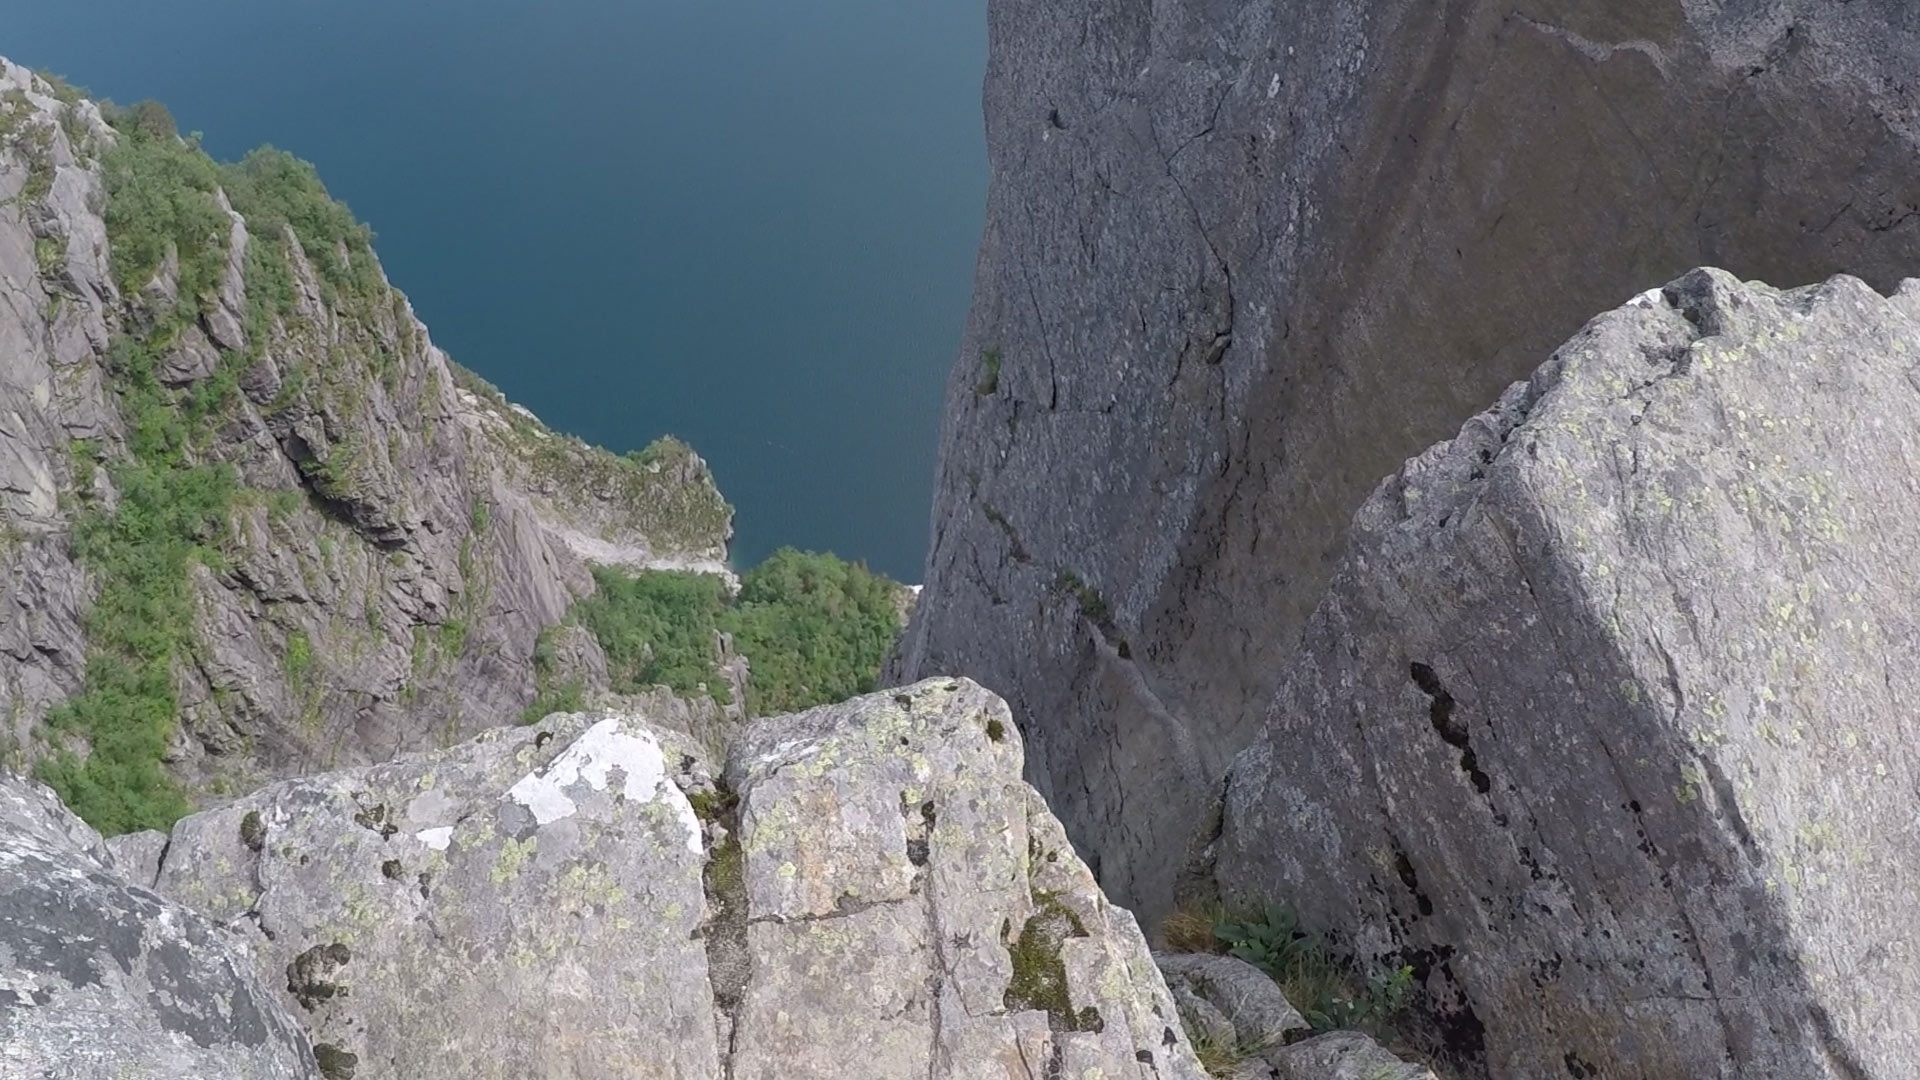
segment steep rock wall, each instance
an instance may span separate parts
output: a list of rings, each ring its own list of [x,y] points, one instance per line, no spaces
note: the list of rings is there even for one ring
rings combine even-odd
[[[1920,522],[1910,494],[1920,483],[1920,281],[1884,298],[1853,277],[1786,292],[1703,269],[1596,319],[1497,404],[1384,481],[1355,518],[1349,550],[1305,632],[1256,741],[1231,768],[1217,868],[1229,902],[1292,900],[1309,929],[1335,935],[1367,964],[1415,965],[1438,1043],[1468,1074],[1525,1080],[1548,1077],[1888,1080],[1907,1075],[1920,1044],[1920,939],[1909,901],[1920,881],[1914,582],[1920,575]]]
[[[1596,311],[1702,262],[1786,284],[1848,271],[1884,288],[1920,262],[1920,167],[1910,86],[1920,52],[1913,9],[1895,2],[1576,0],[1530,4],[1380,0],[1130,3],[992,0],[985,102],[993,179],[971,315],[949,387],[926,588],[893,674],[967,673],[1007,696],[1028,733],[1033,776],[1110,892],[1151,919],[1171,904],[1176,870],[1228,759],[1247,742],[1365,493],[1404,458],[1448,433]]]

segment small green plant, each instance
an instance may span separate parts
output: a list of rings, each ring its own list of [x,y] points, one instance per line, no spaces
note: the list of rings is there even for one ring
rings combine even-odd
[[[1056,576],[1055,585],[1056,590],[1071,595],[1075,600],[1081,612],[1089,621],[1102,626],[1111,624],[1111,612],[1104,599],[1094,587],[1072,571],[1062,571]]]
[[[60,75],[46,70],[36,69],[34,73],[47,83],[53,95],[62,103],[70,106],[77,103],[87,96],[85,88],[76,86]]]
[[[1316,1030],[1350,1029],[1375,1031],[1385,1026],[1405,1005],[1413,984],[1413,968],[1407,965],[1385,973],[1363,974],[1334,958],[1322,939],[1303,930],[1291,905],[1275,904],[1253,917],[1237,921],[1221,921],[1215,928],[1215,936],[1227,946],[1228,953],[1263,970],[1280,985],[1285,996]]]
[[[1208,1031],[1203,1030],[1195,1034],[1191,1041],[1191,1047],[1200,1064],[1210,1077],[1232,1077],[1250,1055],[1248,1051],[1233,1041],[1223,1040]]]
[[[985,350],[981,353],[982,373],[974,388],[975,393],[981,396],[990,396],[997,392],[1003,357],[1001,351],[997,346]]]
[[[301,685],[311,672],[313,665],[313,653],[310,639],[303,631],[293,630],[287,635],[284,665],[288,681],[297,690],[302,689]]]

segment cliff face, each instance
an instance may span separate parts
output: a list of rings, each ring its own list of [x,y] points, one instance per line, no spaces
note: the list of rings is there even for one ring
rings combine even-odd
[[[1920,940],[1909,902],[1920,876],[1920,727],[1912,708],[1920,659],[1911,585],[1920,575],[1920,524],[1910,494],[1920,482],[1920,280],[1884,298],[1853,277],[1786,292],[1702,269],[1594,320],[1498,404],[1382,482],[1355,519],[1349,548],[1289,665],[1258,739],[1232,766],[1216,867],[1230,902],[1291,897],[1308,926],[1333,931],[1367,964],[1414,964],[1437,1046],[1470,1076],[1874,1080],[1908,1075],[1920,1046]]]
[[[1231,755],[1247,743],[1364,494],[1406,457],[1450,432],[1596,311],[1702,262],[1787,284],[1846,270],[1884,288],[1920,262],[1920,132],[1909,91],[1920,50],[1915,14],[1908,4],[1561,0],[1522,8],[1473,0],[1126,4],[992,0],[985,104],[994,176],[971,316],[949,389],[926,587],[894,674],[966,673],[1008,696],[1028,735],[1033,776],[1110,892],[1151,919],[1171,902],[1175,872]]]
[[[272,778],[455,741],[514,716],[535,696],[535,640],[593,585],[588,563],[684,567],[722,572],[731,514],[697,455],[671,440],[624,459],[562,437],[447,360],[379,269],[365,235],[298,161],[269,152],[221,169],[175,137],[162,113],[137,110],[114,131],[91,102],[0,60],[0,645],[0,748],[15,767],[37,758],[79,809],[114,829],[150,824],[184,808],[180,793],[239,793]]]

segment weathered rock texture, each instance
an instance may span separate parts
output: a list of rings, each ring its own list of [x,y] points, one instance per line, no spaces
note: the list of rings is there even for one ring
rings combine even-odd
[[[1908,1075],[1920,1047],[1920,930],[1910,903],[1920,885],[1920,722],[1915,719],[1920,650],[1912,583],[1920,580],[1920,281],[1887,299],[1852,277],[1788,293],[1699,270],[1590,323],[1528,381],[1382,484],[1355,519],[1350,547],[1288,670],[1259,739],[1232,767],[1217,866],[1228,899],[1284,898],[1367,962],[1415,964],[1441,1039],[1460,1063],[1505,1078],[1889,1078]]]
[[[303,1033],[261,984],[242,944],[202,916],[112,875],[100,837],[61,806],[51,791],[39,784],[0,773],[0,1080],[308,1080],[319,1077]]]
[[[494,730],[455,750],[283,783],[176,825],[158,872],[158,889],[252,935],[262,970],[311,1031],[323,1065],[349,1063],[357,1080],[439,1075],[451,1061],[470,1078],[866,1078],[1201,1077],[1179,1021],[1132,917],[1107,903],[1022,775],[1022,749],[1004,704],[972,683],[940,680],[756,725],[741,739],[716,785],[691,742],[627,717],[553,716],[536,727]]]
[[[896,671],[903,678],[956,670],[1006,695],[1028,733],[1034,779],[1112,894],[1154,920],[1211,785],[1252,734],[1305,618],[1319,599],[1351,515],[1381,476],[1454,429],[1596,312],[1703,262],[1788,285],[1847,271],[1885,288],[1920,263],[1920,161],[1911,88],[1920,69],[1920,10],[1900,0],[1544,0],[1281,0],[1144,2],[992,0],[985,105],[993,182],[971,316],[950,385],[925,596]]]
[[[1311,1026],[1289,1002],[1275,981],[1253,965],[1234,957],[1203,954],[1163,954],[1154,958],[1190,1027],[1205,1027],[1220,1044],[1255,1050],[1277,1048],[1311,1034]]]
[[[670,440],[643,458],[619,458],[558,435],[450,362],[430,341],[403,296],[380,279],[372,297],[346,295],[319,276],[293,230],[261,238],[233,213],[224,281],[160,372],[183,395],[219,377],[236,378],[241,391],[195,459],[232,465],[243,485],[224,535],[202,539],[221,556],[193,567],[196,646],[174,671],[183,722],[169,757],[195,791],[241,792],[269,778],[449,744],[514,715],[535,696],[535,637],[593,587],[587,562],[722,571],[731,516],[698,456]],[[0,734],[0,753],[18,763],[46,750],[34,737],[41,716],[80,687],[89,649],[84,620],[98,584],[71,549],[75,521],[92,508],[114,506],[114,468],[130,454],[122,388],[110,358],[116,340],[137,334],[179,297],[171,261],[140,296],[122,296],[111,271],[102,158],[114,136],[92,103],[66,95],[23,68],[0,60],[0,418]],[[283,253],[296,293],[292,313],[268,319],[264,341],[249,340],[249,250],[264,243]]]

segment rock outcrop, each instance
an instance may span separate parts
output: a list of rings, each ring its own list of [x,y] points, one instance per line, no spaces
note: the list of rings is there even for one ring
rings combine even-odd
[[[1251,0],[1242,3],[991,0],[985,106],[993,181],[971,315],[949,388],[925,595],[895,671],[903,678],[957,671],[1006,695],[1027,732],[1035,780],[1111,893],[1152,921],[1171,901],[1174,872],[1227,760],[1250,740],[1306,618],[1322,595],[1351,516],[1381,476],[1452,431],[1598,311],[1701,263],[1788,285],[1851,272],[1884,289],[1920,264],[1920,129],[1910,91],[1920,73],[1920,23],[1904,1],[1553,0],[1533,5],[1471,0]]]
[[[1919,636],[1912,593],[1920,568],[1920,281],[1884,297],[1853,277],[1785,293],[1702,269],[1591,322],[1528,381],[1382,484],[1355,519],[1348,549],[1253,745],[1233,765],[1216,868],[1228,899],[1284,899],[1364,961],[1415,965],[1437,1042],[1466,1070],[1499,1078],[1580,1077],[1874,1080],[1908,1075],[1920,1050],[1920,931],[1909,900],[1920,887]]]
[[[223,172],[163,131],[146,134],[155,152],[134,157],[91,101],[0,60],[0,417],[0,759],[16,766],[65,750],[81,763],[104,734],[73,722],[48,735],[42,718],[86,688],[95,657],[156,669],[178,730],[158,735],[171,771],[193,795],[237,794],[278,776],[385,759],[398,752],[454,743],[517,714],[536,696],[536,638],[593,585],[588,563],[722,571],[731,513],[691,449],[670,440],[623,459],[559,435],[448,360],[382,274],[361,233],[319,236],[310,222],[351,220],[292,159],[267,155],[256,172]],[[184,624],[179,641],[131,658],[105,646],[89,612],[132,589],[143,622]],[[127,280],[153,230],[161,230],[165,252],[150,280]],[[169,216],[209,215],[223,224],[213,238],[184,230]],[[175,520],[192,498],[215,503],[200,520]],[[274,199],[306,198],[296,215]]]
[[[440,1074],[454,1061],[466,1077],[876,1078],[1201,1077],[1172,1002],[1131,916],[1107,902],[1022,773],[1022,747],[1004,703],[967,681],[937,680],[750,726],[712,775],[692,742],[630,717],[553,716],[533,727],[494,730],[450,751],[284,782],[176,825],[157,871],[158,890],[249,935],[263,975],[310,1031],[328,1076],[373,1080]]]
[[[319,1080],[305,1036],[261,983],[242,944],[202,916],[113,876],[100,837],[65,809],[51,791],[39,784],[0,774],[0,1080],[119,1080]]]

